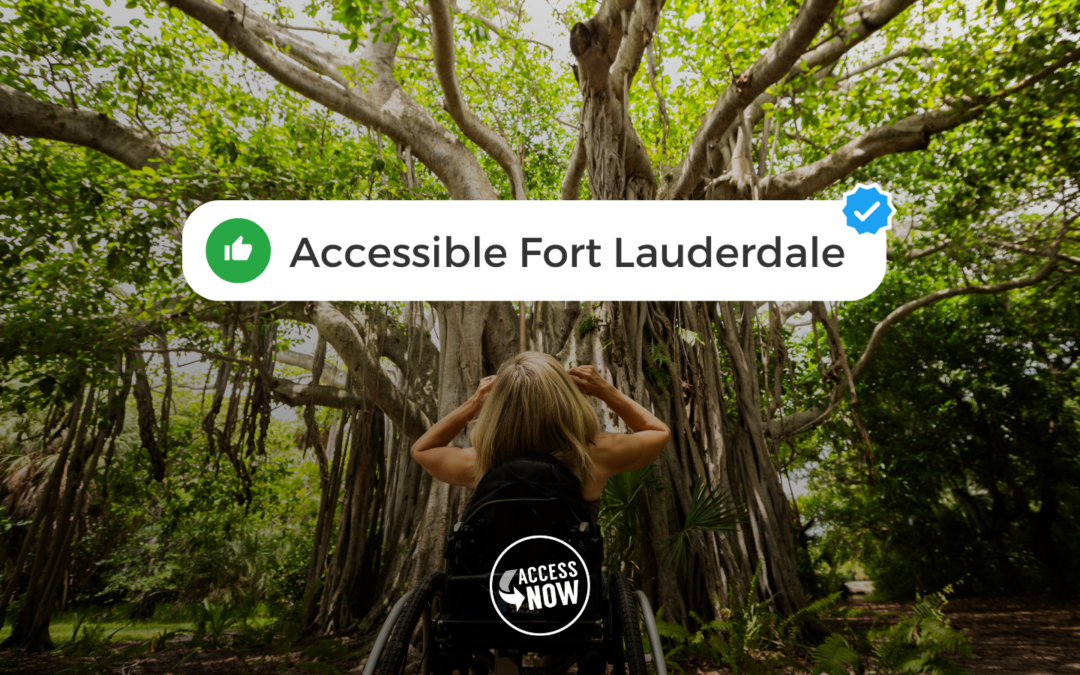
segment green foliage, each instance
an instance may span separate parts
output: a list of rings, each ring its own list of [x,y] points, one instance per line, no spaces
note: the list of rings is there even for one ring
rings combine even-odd
[[[177,405],[170,426],[170,445],[176,449],[167,460],[170,479],[161,483],[146,480],[145,454],[137,443],[117,446],[109,471],[109,507],[73,549],[74,565],[96,571],[72,590],[79,602],[143,601],[194,605],[205,599],[236,604],[249,613],[266,601],[278,611],[288,611],[302,592],[307,555],[310,550],[309,536],[318,503],[318,470],[314,462],[299,457],[292,444],[293,425],[275,420],[270,425],[267,456],[253,459],[253,503],[246,507],[236,502],[235,477],[228,471],[216,470],[201,444],[199,397],[180,390],[175,397]],[[133,410],[126,415],[133,435],[136,416]]]
[[[302,530],[297,530],[284,535],[280,541],[275,563],[267,573],[266,592],[266,600],[270,606],[277,608],[279,614],[286,613],[299,606],[302,599],[310,555],[313,544],[310,536]]]
[[[794,652],[798,647],[798,633],[808,622],[817,622],[822,614],[836,604],[839,594],[820,599],[792,615],[785,617],[773,611],[771,598],[758,601],[760,564],[753,577],[747,595],[740,597],[732,584],[728,590],[727,605],[716,620],[704,621],[691,611],[691,616],[699,626],[693,632],[681,626],[661,620],[662,609],[656,614],[659,633],[677,645],[666,653],[669,658],[682,653],[714,663],[724,663],[735,673],[769,673],[794,662]]]
[[[697,484],[692,494],[690,506],[681,530],[672,535],[665,545],[672,563],[677,567],[685,566],[689,558],[689,550],[694,539],[705,532],[718,532],[734,530],[738,522],[738,506],[730,494],[702,481]]]
[[[315,673],[319,675],[343,675],[348,671],[348,667],[340,667],[332,662],[341,662],[350,657],[351,653],[347,646],[338,640],[332,639],[324,639],[316,642],[305,649],[304,656],[310,660],[301,661],[296,665],[301,671]]]
[[[230,603],[215,604],[205,599],[202,604],[195,606],[197,618],[194,639],[198,642],[202,642],[215,649],[222,646],[225,632],[242,619],[242,612],[240,606]]]
[[[1080,509],[1080,372],[1072,365],[1080,354],[1080,289],[1070,277],[1049,294],[1036,290],[1015,291],[1007,297],[966,297],[925,308],[892,329],[859,383],[860,412],[873,437],[873,465],[869,467],[855,428],[844,415],[824,426],[802,445],[815,460],[810,467],[810,494],[800,499],[800,512],[825,525],[811,545],[814,566],[835,571],[851,561],[863,564],[881,594],[907,598],[966,576],[965,593],[1071,592],[1077,580],[1062,572],[1080,553],[1074,522]],[[874,296],[845,308],[846,333],[855,344],[866,338],[874,321],[905,297],[929,292],[939,285],[930,277],[910,272],[892,274]]]
[[[649,343],[648,350],[650,359],[654,365],[648,366],[647,370],[649,374],[661,390],[666,390],[671,382],[671,376],[666,367],[672,363],[667,351],[667,347],[663,344],[659,343]]]
[[[649,495],[662,487],[660,479],[655,473],[655,465],[651,464],[636,470],[613,475],[608,481],[601,496],[599,520],[605,539],[605,567],[609,570],[619,570],[630,577],[635,560],[641,560],[642,547],[648,545],[648,505]]]
[[[692,346],[702,344],[701,336],[698,333],[685,328],[679,327],[677,330],[679,337],[687,344]]]
[[[98,152],[51,141],[0,137],[0,411],[21,426],[0,450],[0,472],[29,492],[54,460],[47,438],[35,445],[36,414],[71,401],[82,385],[103,376],[128,349],[158,346],[131,340],[129,326],[151,326],[178,347],[222,351],[220,328],[186,319],[216,308],[181,285],[180,247],[169,233],[198,205],[214,199],[443,199],[447,192],[423,165],[407,178],[404,151],[271,81],[203,26],[160,1],[130,0],[121,14],[80,0],[5,0],[0,25],[0,83],[44,101],[109,117],[170,144],[170,159],[134,172]],[[873,457],[856,440],[853,409],[845,405],[817,433],[797,439],[813,490],[800,509],[822,525],[823,535],[806,546],[808,568],[828,566],[835,582],[852,562],[863,562],[886,593],[908,596],[970,571],[972,592],[1076,590],[1065,565],[1080,556],[1077,351],[1080,290],[1074,276],[998,298],[968,298],[925,309],[894,328],[859,383],[859,415],[873,431]],[[295,608],[302,590],[319,483],[314,465],[298,456],[287,424],[273,422],[266,456],[251,457],[253,500],[237,504],[237,478],[208,451],[201,432],[202,402],[181,392],[170,425],[167,481],[150,481],[131,410],[115,451],[101,466],[72,560],[74,602],[211,603],[244,613],[265,602],[284,614]],[[930,151],[891,157],[865,166],[821,193],[831,196],[856,182],[875,180],[904,198],[899,221],[919,224],[909,236],[889,238],[897,259],[879,293],[839,308],[850,353],[856,358],[875,324],[901,303],[942,288],[1025,276],[1043,264],[1043,256],[1008,256],[986,242],[1017,240],[1039,253],[1063,216],[1041,213],[1080,172],[1080,90],[1075,63],[934,142]],[[765,116],[779,125],[766,167],[773,174],[816,160],[871,127],[970,97],[985,98],[1075,49],[1080,17],[1076,0],[986,2],[918,3],[827,72],[810,68],[773,86]],[[705,113],[737,73],[758,58],[798,11],[798,3],[671,0],[649,42],[657,65],[655,92],[642,67],[627,93],[636,132],[658,166],[677,164]],[[562,121],[578,94],[575,73],[537,44],[521,39],[527,13],[490,0],[476,0],[469,11],[499,15],[500,32],[461,12],[455,17],[455,53],[462,95],[523,159],[531,198],[555,198],[578,128]],[[393,75],[405,91],[457,136],[433,72],[428,20],[406,3],[347,1],[270,7],[274,22],[322,23],[330,17],[351,51],[383,29],[393,29],[402,48]],[[791,628],[750,595],[732,598],[724,626],[703,624],[683,642],[747,667],[744,655],[787,640]],[[610,481],[602,504],[610,567],[630,568],[642,545],[653,475],[644,470]],[[726,504],[699,484],[682,530],[669,543],[675,561],[686,560],[694,536],[724,528]],[[806,347],[792,362],[780,415],[830,399]],[[703,336],[679,327],[672,344],[649,344],[647,375],[661,390],[683,390],[670,369],[678,342],[699,346]],[[593,15],[596,4],[581,1],[555,11],[566,28]],[[510,196],[507,180],[490,155],[477,153],[501,197]],[[0,510],[0,537],[18,537],[29,521]],[[865,77],[841,78],[881,55],[904,51]],[[948,241],[947,255],[904,261],[903,254]],[[372,74],[361,67],[341,69],[350,84],[366,88]],[[76,625],[72,637],[92,649],[96,628]],[[579,325],[579,338],[598,328],[591,312]],[[1075,257],[1075,242],[1066,238],[1062,251]],[[837,19],[859,3],[844,2]]]
[[[582,338],[590,332],[597,329],[599,325],[598,320],[595,314],[589,313],[580,320],[577,327],[577,335],[580,340]]]
[[[890,675],[914,674],[945,675],[961,675],[967,672],[946,658],[946,654],[956,654],[968,656],[972,654],[968,638],[963,632],[952,629],[942,610],[947,603],[946,594],[953,592],[950,586],[943,591],[931,594],[919,600],[914,606],[912,615],[905,617],[896,624],[871,635],[875,641],[874,654],[877,671]]]
[[[148,651],[152,653],[164,650],[172,639],[187,631],[175,630],[163,630],[153,634],[148,642]]]
[[[107,652],[110,639],[117,631],[107,636],[104,627],[97,625],[84,625],[85,617],[78,617],[70,641],[65,644],[62,651],[70,657],[83,657],[100,655]]]
[[[94,646],[93,651],[82,654],[80,658],[71,658],[66,662],[68,666],[58,671],[57,675],[115,675],[116,669],[124,664],[138,659],[149,651],[149,643],[142,642],[115,649],[103,642]]]
[[[842,636],[835,634],[828,636],[823,643],[814,650],[813,655],[814,668],[811,675],[849,675],[862,673],[859,656]]]
[[[846,639],[837,634],[830,635],[813,653],[814,675],[858,675],[866,671],[888,675],[964,675],[968,672],[949,659],[947,655],[971,656],[972,652],[968,638],[963,632],[954,630],[942,611],[947,602],[946,595],[952,592],[951,586],[942,591],[920,598],[913,608],[913,614],[901,617],[897,623],[879,630],[872,630],[868,636],[872,651],[865,663]]]
[[[55,652],[67,662],[67,667],[58,672],[64,675],[110,675],[115,672],[114,668],[148,654],[162,651],[168,642],[184,631],[164,629],[154,633],[148,640],[139,640],[132,644],[117,648],[112,644],[118,634],[125,630],[126,626],[121,626],[110,633],[106,632],[105,626],[98,624],[84,625],[85,615],[76,614],[72,638]]]

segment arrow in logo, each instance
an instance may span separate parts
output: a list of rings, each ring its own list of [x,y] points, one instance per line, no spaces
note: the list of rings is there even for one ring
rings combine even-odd
[[[520,593],[520,591],[515,588],[513,594],[509,594],[499,591],[500,595],[504,601],[515,606],[515,611],[520,610],[520,606],[526,599],[524,595]]]
[[[499,594],[504,601],[515,606],[515,611],[519,611],[521,604],[527,599],[518,589],[514,588],[513,593],[505,592],[510,590],[510,583],[517,574],[516,568],[503,573],[499,585],[500,589]]]

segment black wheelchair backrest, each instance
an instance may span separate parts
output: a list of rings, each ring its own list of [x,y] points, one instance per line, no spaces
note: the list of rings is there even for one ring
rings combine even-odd
[[[442,618],[439,623],[440,632],[451,642],[491,641],[502,646],[552,645],[561,642],[590,642],[601,625],[601,568],[603,550],[599,527],[590,522],[589,510],[582,495],[579,481],[570,471],[556,461],[537,457],[513,457],[494,467],[480,481],[459,522],[455,524],[446,542],[447,576]],[[490,586],[496,562],[505,551],[526,537],[552,537],[570,546],[584,562],[593,589],[580,617],[581,630],[570,630],[540,641],[513,630],[499,618],[494,607],[495,591]],[[533,633],[544,632],[539,627]]]
[[[556,461],[544,458],[523,456],[508,459],[491,469],[481,480],[467,505],[461,521],[456,523],[449,538],[446,554],[451,570],[473,575],[488,572],[501,551],[524,536],[545,535],[566,541],[576,548],[586,560],[595,560],[603,554],[594,548],[600,545],[599,528],[589,522],[589,510],[582,495],[579,481],[570,471]]]

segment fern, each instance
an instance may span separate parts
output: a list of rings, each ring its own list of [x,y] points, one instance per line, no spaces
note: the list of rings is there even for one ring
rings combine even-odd
[[[673,363],[668,356],[665,345],[658,343],[649,343],[649,353],[652,360],[654,362],[660,367]]]
[[[666,390],[670,384],[672,378],[665,366],[670,365],[672,362],[667,353],[665,345],[658,343],[650,343],[648,347],[649,355],[651,360],[657,366],[647,368],[649,374],[661,390]]]
[[[697,333],[684,328],[678,328],[678,334],[683,341],[692,346],[703,343],[701,336]]]
[[[782,621],[777,629],[782,638],[786,637],[790,641],[794,641],[800,628],[808,622],[817,620],[820,615],[834,607],[841,597],[841,591],[819,599],[807,605]]]
[[[875,661],[879,672],[897,675],[965,675],[966,671],[946,657],[947,653],[971,656],[970,642],[964,632],[954,630],[944,615],[943,608],[947,603],[945,595],[952,588],[947,588],[942,592],[932,594],[918,601],[911,616],[906,617],[896,624],[872,635],[877,641],[874,647]]]
[[[673,657],[683,651],[693,636],[686,628],[680,625],[663,620],[663,606],[656,611],[655,620],[658,634],[663,639],[665,638],[676,643],[675,647],[665,650],[664,657],[670,671],[684,672],[681,666]]]
[[[663,621],[661,613],[657,612],[657,624],[661,636],[677,645],[666,654],[669,658],[679,654],[713,663],[725,663],[735,675],[787,671],[792,665],[788,650],[792,645],[797,627],[828,609],[837,601],[839,594],[818,600],[790,617],[785,618],[773,611],[773,596],[758,601],[762,567],[760,562],[745,592],[740,594],[735,584],[729,584],[727,601],[717,620],[706,621],[692,611],[688,614],[698,629],[693,631],[678,625]],[[695,517],[694,522],[699,525],[710,522],[715,525],[718,521],[708,518]],[[831,675],[835,672],[850,675],[846,670],[825,669],[819,672]],[[707,493],[700,486],[696,492],[698,501]],[[849,662],[857,663],[857,659],[836,651],[841,656],[847,656]],[[787,639],[786,632],[791,632],[791,640]]]
[[[662,638],[666,638],[674,641],[679,644],[685,644],[691,640],[692,635],[686,628],[674,623],[662,621],[658,617],[656,621],[658,633]]]
[[[647,531],[645,520],[647,516],[650,494],[661,488],[662,482],[655,473],[656,465],[650,464],[640,469],[615,475],[607,483],[601,496],[599,519],[605,537],[606,565],[608,569],[622,569],[627,565],[633,565],[635,553],[647,539],[643,539],[642,533]]]
[[[835,634],[829,636],[813,653],[813,661],[815,665],[812,675],[848,675],[852,672],[859,673],[859,656],[844,637]]]

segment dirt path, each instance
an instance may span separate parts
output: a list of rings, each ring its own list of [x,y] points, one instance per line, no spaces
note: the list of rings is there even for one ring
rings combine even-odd
[[[1006,598],[1002,599],[972,599],[951,601],[944,609],[954,628],[966,630],[971,640],[974,656],[956,660],[973,675],[1012,675],[1017,674],[1048,675],[1080,675],[1080,600],[1065,601],[1034,598]],[[861,603],[876,613],[909,611],[910,603]]]

